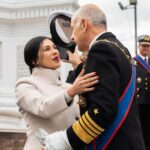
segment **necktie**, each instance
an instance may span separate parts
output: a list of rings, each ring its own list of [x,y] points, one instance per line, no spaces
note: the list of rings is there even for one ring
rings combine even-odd
[[[147,65],[148,61],[147,63],[147,58],[144,58],[144,60],[146,63]]]

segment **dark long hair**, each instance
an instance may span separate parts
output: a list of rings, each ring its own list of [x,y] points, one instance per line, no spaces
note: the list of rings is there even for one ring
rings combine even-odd
[[[29,67],[30,73],[32,73],[32,69],[36,66],[39,66],[36,64],[38,57],[38,55],[40,48],[41,45],[44,40],[47,39],[52,40],[48,37],[44,36],[37,36],[39,37],[35,37],[28,41],[26,45],[25,44],[24,53],[24,59],[26,63]]]

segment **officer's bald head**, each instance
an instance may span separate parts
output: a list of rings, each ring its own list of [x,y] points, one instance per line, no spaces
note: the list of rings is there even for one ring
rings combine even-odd
[[[105,28],[107,27],[107,23],[105,15],[101,9],[95,5],[93,4],[87,4],[79,8],[75,14],[74,15],[72,19],[75,20],[79,21],[78,22],[83,19],[87,19],[92,24],[95,26],[101,26]]]

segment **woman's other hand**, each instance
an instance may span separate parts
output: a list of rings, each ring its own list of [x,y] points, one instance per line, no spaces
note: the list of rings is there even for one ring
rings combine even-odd
[[[67,62],[72,64],[73,68],[76,69],[79,64],[83,62],[82,59],[82,57],[78,54],[80,53],[76,52],[73,53],[69,51],[66,51],[67,55],[68,55],[69,59]]]

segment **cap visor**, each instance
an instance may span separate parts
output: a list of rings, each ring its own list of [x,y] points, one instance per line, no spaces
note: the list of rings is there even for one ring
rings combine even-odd
[[[64,15],[68,17],[72,18],[72,15],[74,15],[70,12],[62,10],[59,10],[51,12],[48,18],[48,25],[50,26],[51,23],[56,16],[60,15]]]
[[[150,42],[141,42],[138,44],[145,45],[150,45]]]

